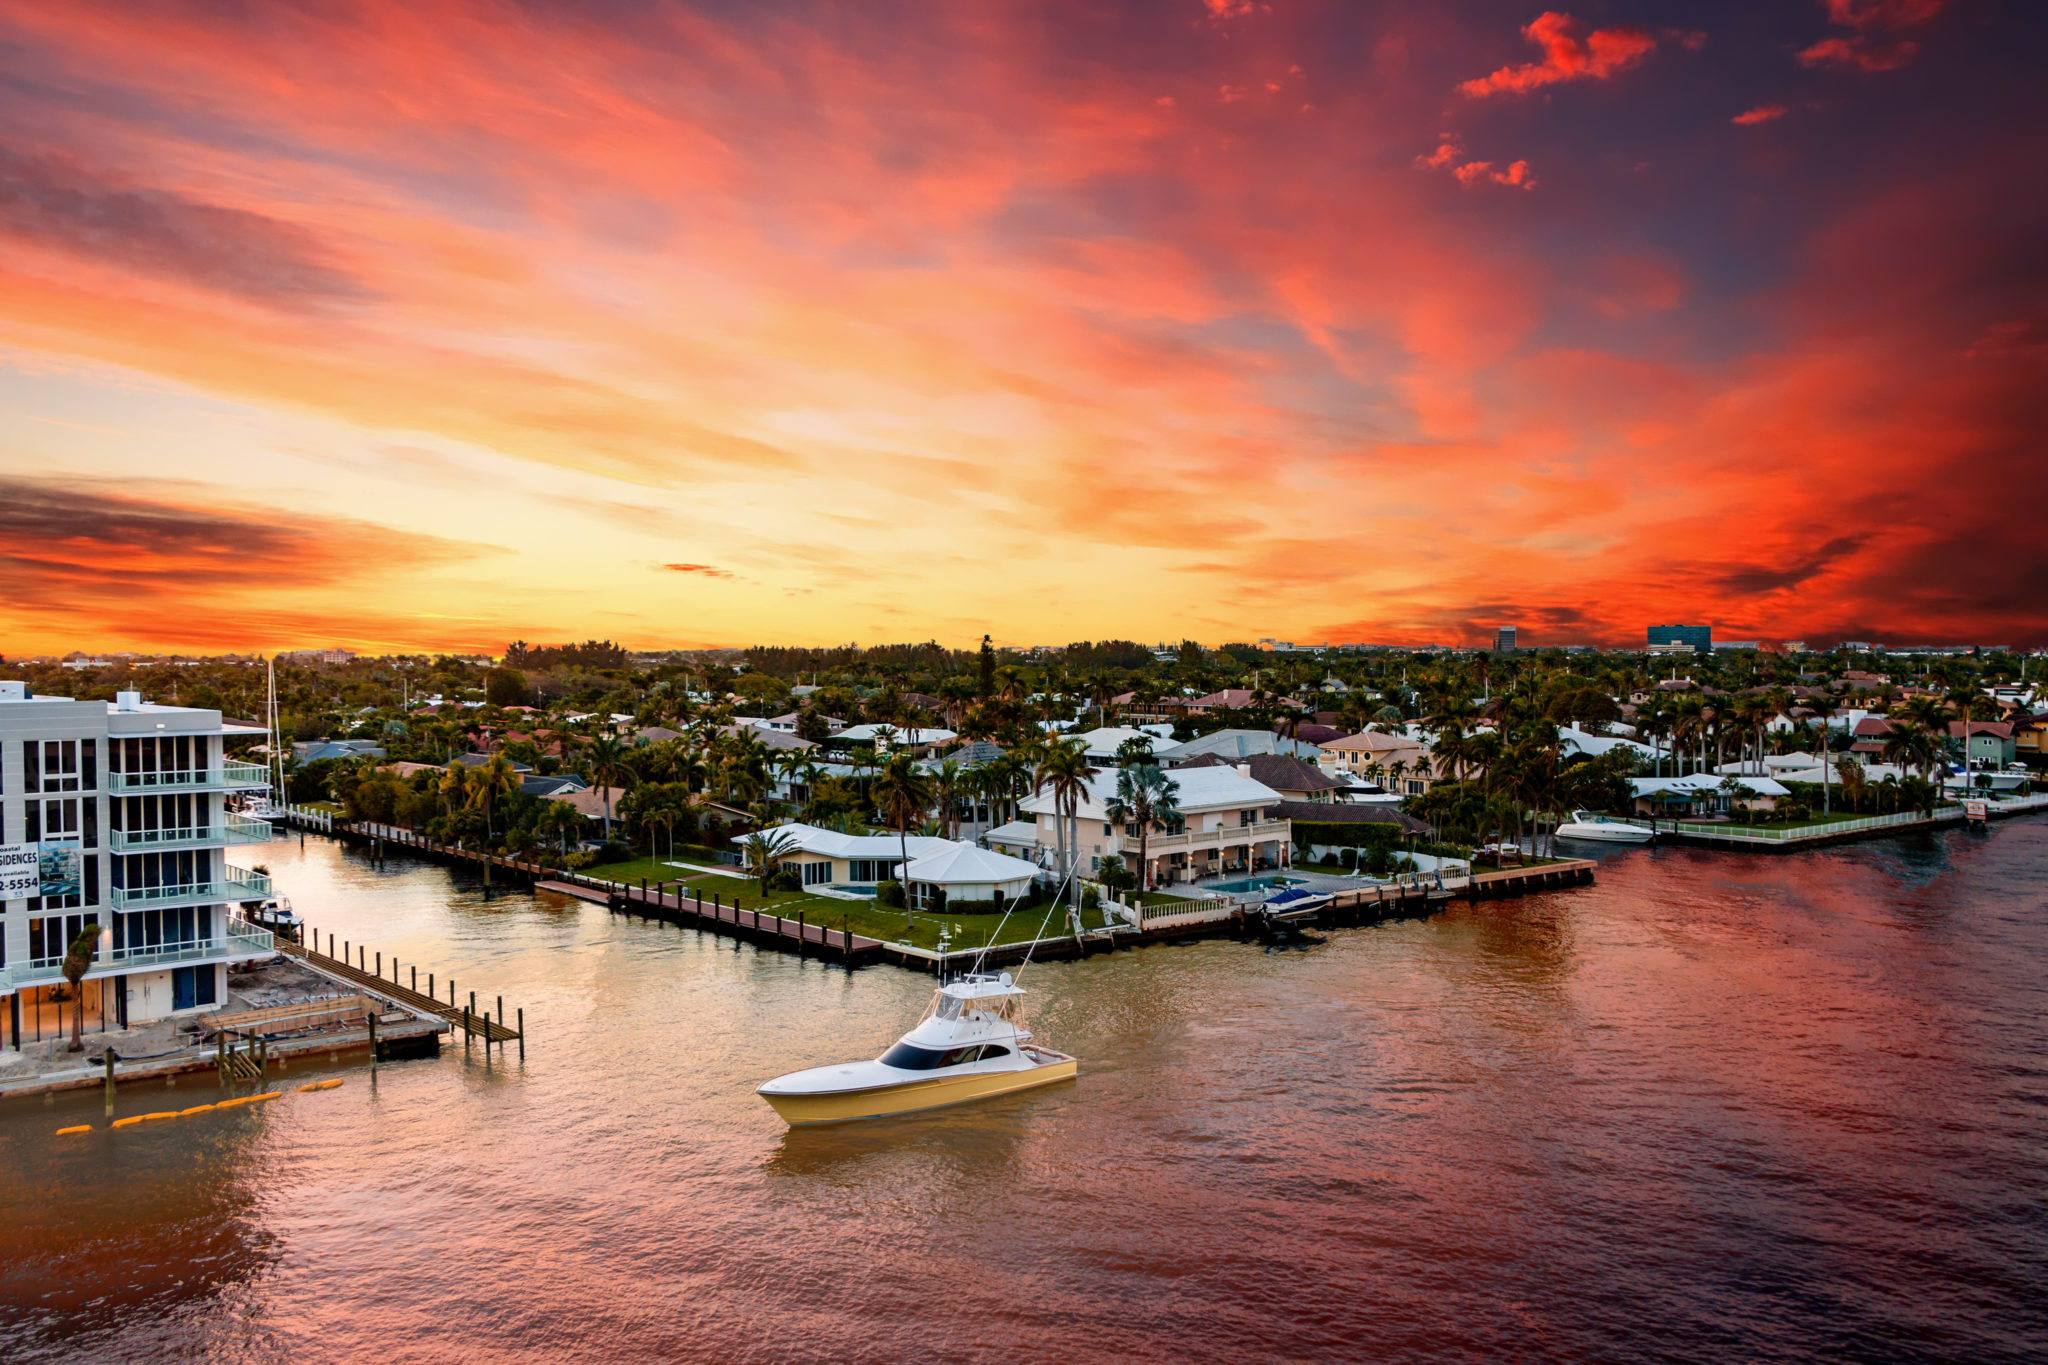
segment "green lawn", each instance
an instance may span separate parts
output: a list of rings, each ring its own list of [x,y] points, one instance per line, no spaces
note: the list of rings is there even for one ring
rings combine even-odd
[[[907,941],[920,948],[937,948],[940,924],[952,926],[951,950],[975,949],[987,944],[1002,918],[999,914],[945,913],[938,916],[917,913],[907,929],[903,910],[805,892],[776,891],[763,898],[757,879],[739,880],[714,874],[691,874],[680,888],[672,883],[682,870],[665,866],[663,860],[639,859],[583,869],[582,875],[615,881],[637,888],[643,875],[651,886],[658,880],[669,882],[668,891],[711,899],[715,895],[722,904],[795,918],[802,914],[808,922],[833,928],[848,927],[856,934],[888,942]],[[1004,943],[1022,942],[1038,937],[1042,925],[1050,937],[1065,933],[1064,913],[1056,910],[1047,926],[1045,906],[1011,914],[997,941]],[[1099,911],[1084,914],[1084,924],[1092,929],[1105,923]]]
[[[637,887],[643,878],[651,885],[657,882],[671,882],[679,878],[687,878],[694,882],[702,881],[708,889],[740,884],[733,879],[713,873],[699,873],[669,865],[669,858],[642,858],[593,866],[579,870],[581,875],[620,882]],[[679,848],[675,861],[694,861]],[[556,862],[557,858],[551,857],[547,861]]]

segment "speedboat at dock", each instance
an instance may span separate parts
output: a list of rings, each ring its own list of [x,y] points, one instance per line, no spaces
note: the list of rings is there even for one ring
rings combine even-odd
[[[1572,819],[1557,826],[1554,832],[1558,837],[1591,841],[1626,843],[1646,843],[1654,837],[1650,828],[1594,812],[1581,810],[1572,812]]]
[[[1314,918],[1334,900],[1333,894],[1313,891],[1300,887],[1286,887],[1267,897],[1260,907],[1260,912],[1269,923],[1292,922]]]
[[[973,974],[939,987],[920,1022],[877,1059],[812,1068],[779,1077],[762,1084],[757,1091],[791,1127],[826,1124],[904,1114],[984,1099],[1074,1078],[1079,1070],[1077,1058],[1035,1044],[1022,1019],[1023,991],[1008,974]]]

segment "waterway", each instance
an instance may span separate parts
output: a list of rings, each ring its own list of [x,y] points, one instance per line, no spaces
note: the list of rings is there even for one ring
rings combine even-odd
[[[1616,851],[1592,888],[1473,906],[1286,949],[1218,941],[1029,968],[1041,1036],[1085,1059],[1078,1083],[983,1106],[846,1129],[786,1131],[752,1088],[782,1070],[878,1052],[918,1014],[931,981],[889,968],[847,972],[546,896],[482,893],[434,865],[384,866],[318,838],[253,850],[312,923],[526,1008],[526,1062],[451,1048],[439,1060],[299,1069],[348,1083],[262,1107],[107,1132],[96,1094],[0,1105],[0,1360],[29,1361],[975,1361],[1376,1359],[1426,1361],[2040,1360],[2048,1334],[2048,821],[2031,819],[1785,858],[1673,849]],[[122,1113],[202,1103],[214,1083],[188,1077],[174,1092],[123,1093]]]

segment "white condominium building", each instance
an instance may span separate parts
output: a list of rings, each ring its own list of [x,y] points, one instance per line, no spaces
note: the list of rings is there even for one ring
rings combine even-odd
[[[68,947],[87,924],[98,926],[100,939],[82,990],[90,1029],[122,1028],[179,1012],[217,1008],[226,998],[225,964],[271,953],[273,937],[240,919],[239,906],[269,896],[269,879],[226,864],[227,846],[268,841],[270,825],[226,810],[227,794],[267,786],[265,768],[224,758],[223,741],[229,734],[262,733],[224,725],[219,711],[145,704],[137,693],[125,692],[113,703],[31,695],[22,682],[0,682],[0,1046],[15,1048],[69,1031],[71,1005],[61,967]]]

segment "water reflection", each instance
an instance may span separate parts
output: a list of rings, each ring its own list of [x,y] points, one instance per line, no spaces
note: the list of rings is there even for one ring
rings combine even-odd
[[[96,1096],[0,1109],[0,1355],[13,1360],[194,1358],[1044,1360],[1102,1359],[2022,1359],[2048,1335],[2048,1172],[2039,1119],[2048,1106],[2048,822],[1777,859],[1680,849],[1605,851],[1595,887],[1478,905],[1283,947],[1217,940],[1030,967],[1030,1027],[1084,1064],[1074,1084],[875,1124],[788,1131],[753,1091],[770,1075],[879,1052],[916,1020],[933,982],[894,970],[845,971],[559,898],[493,891],[396,858],[381,867],[317,839],[265,850],[278,883],[313,924],[527,1011],[528,1062],[453,1046],[439,1060],[336,1068],[346,1087],[236,1115],[53,1141],[55,1126],[100,1119]]]

